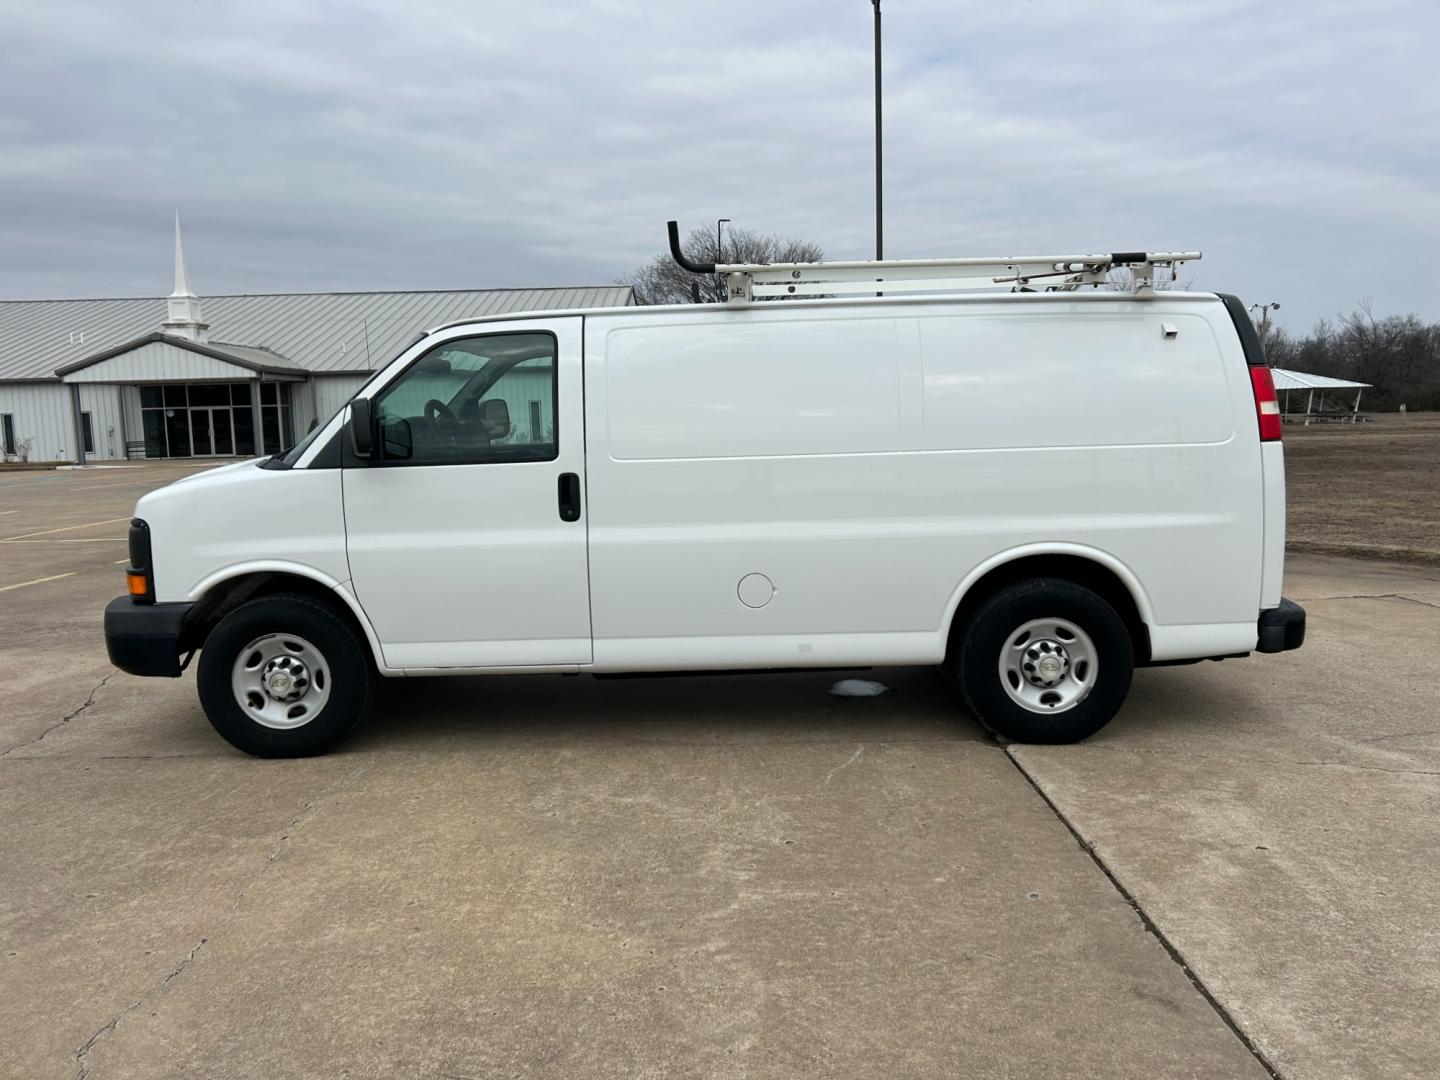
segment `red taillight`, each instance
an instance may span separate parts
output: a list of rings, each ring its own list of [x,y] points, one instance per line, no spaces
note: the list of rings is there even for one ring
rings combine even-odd
[[[1258,419],[1260,441],[1279,441],[1282,437],[1282,425],[1279,404],[1270,369],[1265,366],[1253,366],[1249,368]]]

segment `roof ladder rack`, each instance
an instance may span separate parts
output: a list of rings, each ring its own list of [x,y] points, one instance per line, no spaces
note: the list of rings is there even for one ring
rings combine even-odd
[[[1106,254],[752,264],[695,263],[682,253],[677,221],[669,221],[668,230],[671,255],[682,268],[696,274],[720,274],[726,277],[727,304],[740,307],[757,299],[875,293],[950,292],[966,289],[1007,287],[1012,291],[1067,291],[1104,284],[1113,269],[1128,268],[1132,274],[1122,288],[1136,298],[1153,297],[1155,267],[1175,267],[1202,258],[1200,251],[1154,252],[1118,252]]]

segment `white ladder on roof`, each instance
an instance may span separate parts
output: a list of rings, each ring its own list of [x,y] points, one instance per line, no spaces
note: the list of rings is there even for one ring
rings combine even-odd
[[[870,293],[951,292],[964,289],[1006,287],[1014,291],[1070,291],[1085,285],[1104,285],[1112,269],[1127,268],[1132,273],[1123,288],[1136,298],[1153,296],[1156,267],[1177,268],[1184,263],[1202,258],[1200,251],[1154,252],[1119,252],[1106,254],[982,257],[943,259],[892,260],[757,264],[697,263],[685,257],[680,247],[677,221],[668,222],[671,255],[682,268],[698,274],[723,274],[726,278],[728,304],[737,307],[758,298],[848,295]]]

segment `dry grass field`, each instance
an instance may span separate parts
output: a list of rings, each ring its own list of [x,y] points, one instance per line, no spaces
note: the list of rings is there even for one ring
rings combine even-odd
[[[1401,416],[1378,413],[1372,423],[1285,426],[1288,501],[1288,549],[1292,551],[1350,555],[1440,565],[1440,412]]]

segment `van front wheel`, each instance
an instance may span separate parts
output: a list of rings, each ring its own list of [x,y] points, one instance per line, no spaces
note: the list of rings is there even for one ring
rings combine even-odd
[[[1133,644],[1123,620],[1101,596],[1072,582],[1036,578],[1006,587],[985,601],[972,618],[961,641],[952,672],[968,704],[983,724],[1004,738],[1023,743],[1071,743],[1093,735],[1116,714],[1128,693],[1134,667]]]
[[[303,757],[325,752],[347,735],[368,709],[375,677],[365,643],[345,618],[328,606],[307,596],[284,594],[249,600],[224,617],[205,640],[198,667],[198,690],[205,714],[220,735],[241,751],[260,757]]]

